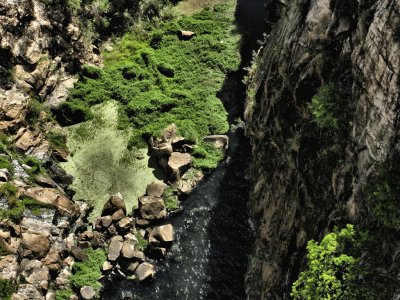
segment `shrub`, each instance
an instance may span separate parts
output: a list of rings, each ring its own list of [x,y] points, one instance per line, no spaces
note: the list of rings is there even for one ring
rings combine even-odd
[[[106,259],[106,253],[101,249],[94,250],[89,248],[84,251],[87,256],[87,260],[80,262],[76,262],[73,267],[73,273],[70,277],[70,283],[74,289],[80,290],[79,289],[84,286],[92,286],[98,293],[102,285],[98,281],[101,276],[101,268],[103,264]]]
[[[11,172],[13,168],[12,169],[12,165],[8,158],[5,156],[0,156],[0,169],[6,169],[10,172]]]
[[[57,290],[55,294],[55,300],[70,300],[70,298],[73,294],[72,290],[70,289],[66,289],[64,290]]]
[[[73,101],[69,102],[65,102],[60,105],[61,106],[53,111],[57,121],[63,126],[67,126],[79,123],[88,120],[92,118],[92,113],[89,108],[84,102],[80,101]]]
[[[13,293],[15,292],[16,288],[15,284],[9,280],[7,279],[0,279],[0,299],[5,300],[10,300]]]
[[[46,133],[46,139],[49,141],[51,148],[56,149],[67,149],[67,144],[66,146],[67,139],[65,135],[60,131],[55,131],[53,130]]]
[[[224,156],[224,152],[221,150],[215,148],[212,143],[206,142],[201,142],[198,146],[197,144],[193,153],[194,161],[193,160],[194,166],[194,167],[199,169],[206,170],[213,169],[217,167],[218,163],[222,160]]]
[[[171,211],[179,208],[179,202],[178,197],[175,193],[175,191],[173,187],[167,187],[164,192],[163,196],[165,203],[166,209],[169,211]]]
[[[46,110],[45,109],[42,103],[36,99],[31,99],[28,105],[28,108],[26,118],[25,118],[27,123],[30,124],[35,124],[38,122],[40,115],[41,112]]]
[[[343,98],[340,94],[336,86],[332,83],[321,86],[317,93],[312,99],[311,103],[307,104],[313,116],[315,121],[319,127],[324,128],[329,128],[338,129],[341,118],[342,113],[346,108],[343,104]]]
[[[136,245],[135,246],[137,250],[141,251],[145,251],[148,245],[148,241],[145,238],[144,239],[138,231],[135,235],[135,236],[138,241]]]
[[[355,237],[356,233],[353,225],[348,224],[345,228],[339,231],[336,229],[324,237],[320,243],[310,239],[307,246],[307,269],[300,274],[298,280],[293,284],[291,295],[294,299],[319,299],[323,300],[338,299],[348,300],[353,299],[358,299],[356,295],[355,281],[357,276],[356,266],[359,260],[348,254],[349,248],[353,247],[356,243]]]
[[[32,156],[27,156],[22,159],[22,164],[25,164],[31,168],[26,170],[26,171],[31,178],[32,179],[34,179],[37,175],[42,174],[45,172],[44,168],[42,167],[42,163],[36,158]]]
[[[0,195],[8,199],[15,198],[16,195],[18,191],[18,188],[15,186],[9,183],[5,183],[1,185],[0,186]]]

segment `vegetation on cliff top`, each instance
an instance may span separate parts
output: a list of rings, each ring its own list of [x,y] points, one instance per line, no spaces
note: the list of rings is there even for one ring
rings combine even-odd
[[[192,15],[160,21],[156,23],[147,22],[139,29],[127,34],[115,43],[113,51],[104,51],[105,67],[101,69],[91,66],[84,67],[81,78],[67,102],[63,104],[57,114],[58,121],[63,125],[69,125],[91,118],[89,107],[110,100],[118,101],[121,105],[119,127],[124,128],[129,127],[134,129],[134,135],[130,143],[130,147],[144,147],[143,139],[152,136],[159,136],[162,130],[172,123],[176,124],[181,134],[197,143],[202,147],[195,163],[200,167],[215,166],[215,161],[221,158],[202,143],[202,137],[211,134],[220,134],[228,131],[228,123],[225,109],[216,95],[223,85],[226,74],[237,69],[240,61],[238,50],[238,38],[234,33],[232,3],[220,4]],[[197,34],[189,40],[181,39],[178,34],[179,30],[191,30]]]

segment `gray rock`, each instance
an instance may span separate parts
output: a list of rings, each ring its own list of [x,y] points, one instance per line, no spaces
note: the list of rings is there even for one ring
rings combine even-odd
[[[122,252],[122,256],[129,259],[134,257],[136,251],[135,250],[135,241],[131,240],[127,240],[123,243]]]
[[[96,295],[95,291],[94,291],[93,287],[89,286],[85,286],[80,289],[80,293],[83,299],[88,300],[94,299]]]
[[[176,181],[180,180],[181,176],[189,169],[190,169],[192,162],[192,158],[190,154],[188,153],[173,152],[169,158],[168,161],[168,165],[167,169],[169,174],[167,175],[169,176],[171,180]]]
[[[172,225],[170,224],[166,224],[168,225],[164,225],[156,227],[152,230],[151,235],[153,237],[159,241],[161,242],[168,243],[172,243],[175,239],[174,230]]]
[[[110,243],[109,245],[108,254],[108,258],[110,261],[114,261],[117,260],[120,255],[120,253],[122,249],[123,244],[123,240],[122,236],[116,236],[112,238]]]
[[[151,279],[153,279],[155,275],[155,271],[154,266],[149,263],[145,262],[136,267],[135,274],[137,278],[140,282]]]
[[[163,193],[167,186],[165,183],[161,182],[154,182],[150,184],[149,184],[146,189],[146,194],[149,196],[158,197],[162,197]]]
[[[213,143],[214,147],[217,149],[224,150],[228,149],[229,145],[229,140],[228,136],[224,135],[211,135],[203,138],[204,141]]]
[[[139,210],[140,214],[143,219],[151,220],[155,220],[164,218],[166,215],[166,211],[164,201],[162,198],[153,197],[149,196],[144,196],[139,198]]]

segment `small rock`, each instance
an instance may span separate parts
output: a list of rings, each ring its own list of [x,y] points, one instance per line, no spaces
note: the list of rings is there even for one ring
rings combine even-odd
[[[54,271],[59,270],[61,267],[61,263],[62,263],[60,255],[58,251],[54,251],[49,253],[48,253],[46,257],[42,260],[43,264],[51,270]]]
[[[112,221],[111,216],[103,216],[102,218],[101,216],[101,221],[102,225],[104,228],[108,228],[112,223]]]
[[[118,193],[112,196],[111,196],[104,206],[102,215],[110,215],[117,211],[117,210],[122,209],[125,214],[126,214],[126,208],[124,200],[121,194],[122,193]]]
[[[85,241],[91,240],[94,236],[94,235],[93,231],[87,231],[83,232],[81,235],[80,233],[79,239]]]
[[[165,183],[161,182],[154,182],[150,184],[149,184],[146,189],[146,194],[149,196],[158,197],[162,197],[163,193],[167,186]]]
[[[214,147],[217,149],[224,150],[228,149],[229,145],[229,137],[225,135],[211,135],[203,138],[204,141],[213,143]]]
[[[110,270],[114,267],[113,266],[110,262],[106,261],[103,263],[102,271],[103,270],[105,272]]]
[[[122,219],[126,216],[123,210],[121,209],[120,209],[114,213],[111,217],[112,220],[114,221],[118,221]]]
[[[145,227],[149,225],[149,221],[148,221],[144,219],[136,219],[136,220],[135,224],[140,227]]]
[[[153,279],[155,275],[155,271],[154,266],[149,263],[145,262],[141,264],[136,268],[135,273],[136,276],[140,282],[151,279]]]
[[[7,182],[9,178],[10,174],[8,170],[9,169],[0,169],[0,182]]]
[[[117,225],[120,229],[125,230],[129,229],[131,227],[132,223],[131,219],[128,217],[127,217],[123,218],[123,219],[119,221]]]
[[[76,246],[72,246],[74,247],[71,247],[71,253],[74,258],[78,261],[85,261],[87,260],[87,256],[83,251],[82,249]]]
[[[117,230],[115,225],[113,223],[108,229],[109,234],[112,236],[116,236],[117,234]]]
[[[96,295],[95,291],[94,291],[93,287],[89,286],[85,286],[80,289],[80,293],[83,299],[88,300],[94,299]]]
[[[108,258],[110,261],[114,261],[117,260],[120,255],[120,253],[122,249],[123,244],[123,240],[122,236],[116,236],[111,239],[111,240],[108,251]]]
[[[195,36],[195,32],[183,30],[178,31],[180,39],[185,40],[189,40],[193,37]]]
[[[126,271],[131,274],[134,273],[134,272],[138,266],[139,264],[139,262],[133,262],[135,263],[131,263],[127,268]]]
[[[93,237],[90,242],[94,248],[102,246],[105,242],[103,234],[102,234],[98,232],[94,232],[93,235]]]
[[[30,299],[38,300],[42,300],[46,299],[44,297],[33,284],[20,284],[16,293],[13,294],[12,299],[15,300],[32,300]]]
[[[144,253],[141,251],[135,251],[133,254],[132,258],[134,258],[139,261],[142,262],[144,262],[146,258]]]

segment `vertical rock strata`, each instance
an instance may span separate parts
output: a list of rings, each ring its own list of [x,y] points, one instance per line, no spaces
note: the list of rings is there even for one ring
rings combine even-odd
[[[361,192],[375,161],[384,161],[392,156],[398,149],[398,114],[400,83],[400,2],[396,0],[356,1],[313,0],[305,1],[283,1],[267,0],[267,34],[264,46],[259,52],[249,79],[246,117],[247,121],[247,133],[252,142],[254,159],[252,164],[253,186],[250,208],[256,227],[257,240],[247,276],[247,291],[250,299],[289,299],[290,284],[296,279],[304,257],[306,242],[312,238],[320,238],[320,233],[338,220],[350,221],[362,217],[366,207]],[[340,109],[349,112],[336,133],[318,128],[313,120],[307,105],[320,87],[331,82],[345,95],[345,106]]]

